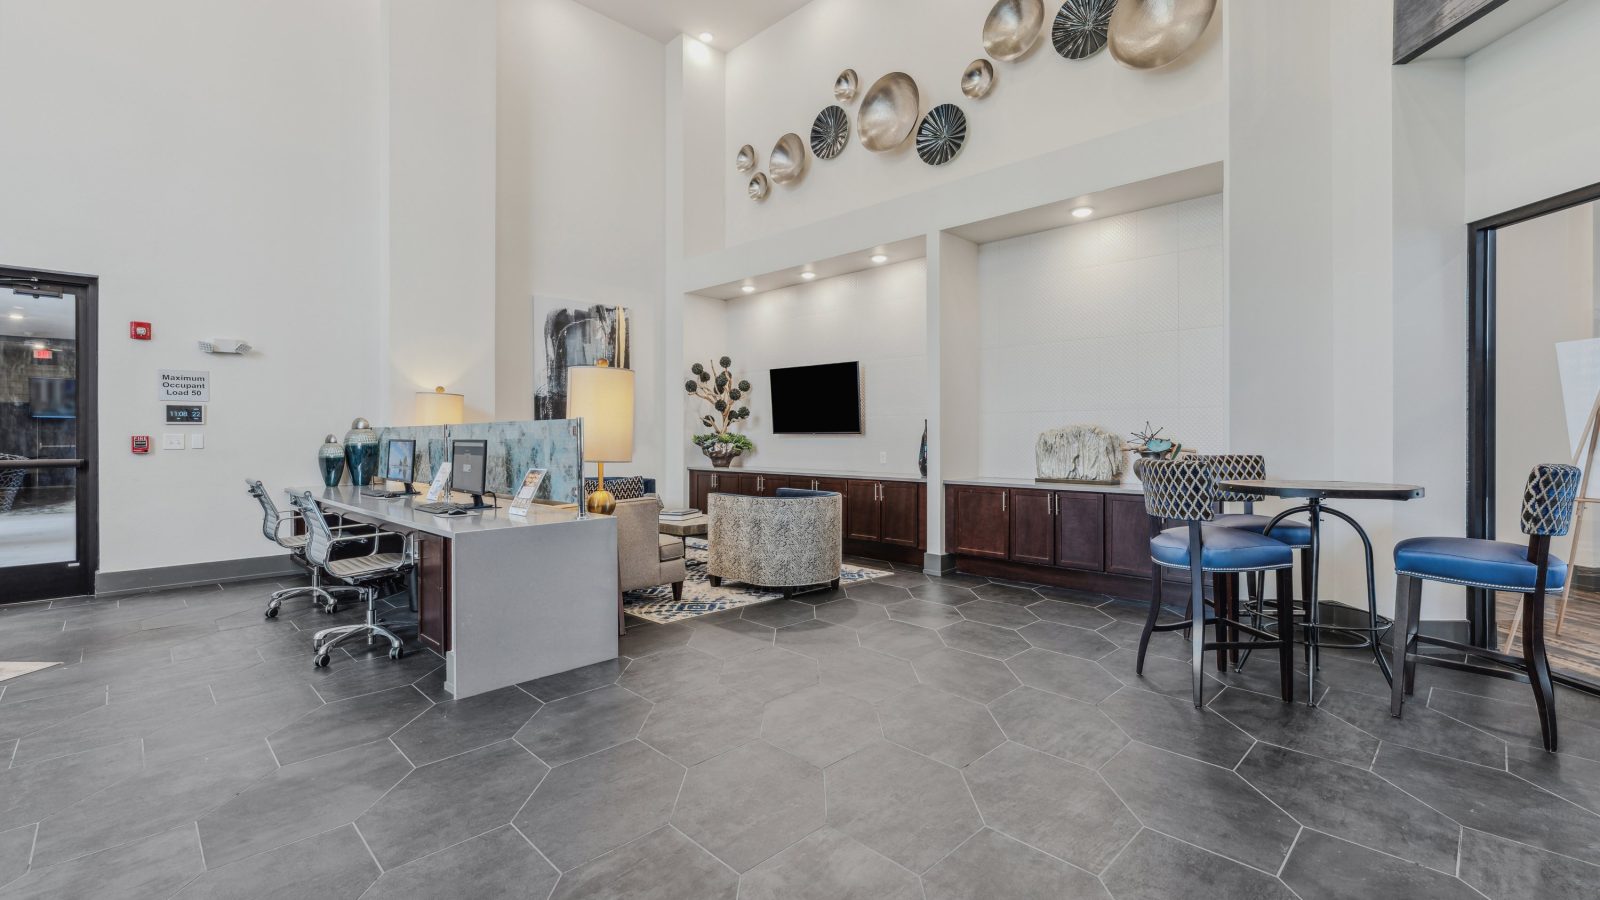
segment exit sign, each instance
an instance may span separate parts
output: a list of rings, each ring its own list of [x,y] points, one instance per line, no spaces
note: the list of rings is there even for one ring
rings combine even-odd
[[[34,348],[32,352],[32,359],[39,361],[53,361],[54,351],[46,348]]]

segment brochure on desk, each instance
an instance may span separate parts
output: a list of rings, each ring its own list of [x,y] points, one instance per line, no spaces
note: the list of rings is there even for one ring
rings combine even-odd
[[[502,497],[508,497],[519,487],[530,469],[543,470],[546,474],[536,498],[565,503],[582,503],[581,429],[579,420],[557,420],[492,422],[445,426],[410,426],[381,429],[380,442],[392,439],[417,439],[416,482],[428,482],[449,459],[450,442],[456,440],[479,439],[488,441],[487,489]]]
[[[525,475],[522,483],[513,499],[508,513],[514,516],[525,517],[538,496],[541,487],[546,477],[546,471],[541,469],[530,469]]]

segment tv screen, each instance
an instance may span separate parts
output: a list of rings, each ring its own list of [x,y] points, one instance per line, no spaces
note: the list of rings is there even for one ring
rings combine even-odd
[[[30,377],[30,404],[32,418],[67,419],[76,418],[76,379],[38,377]]]
[[[858,434],[862,432],[859,364],[851,362],[774,369],[769,372],[772,431],[779,434]]]

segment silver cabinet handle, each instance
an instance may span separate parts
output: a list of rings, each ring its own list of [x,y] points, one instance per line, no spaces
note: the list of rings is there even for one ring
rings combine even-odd
[[[1007,505],[1008,491],[1002,491],[1002,512],[1007,512]]]

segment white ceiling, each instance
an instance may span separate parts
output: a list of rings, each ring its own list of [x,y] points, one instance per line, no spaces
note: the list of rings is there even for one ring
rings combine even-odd
[[[598,12],[664,43],[681,34],[696,36],[705,31],[713,35],[712,46],[724,51],[730,50],[806,4],[810,0],[577,0]]]

